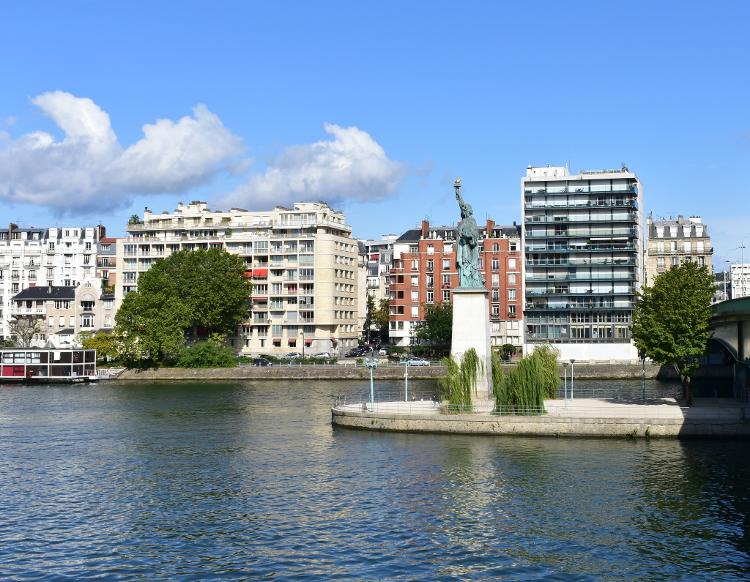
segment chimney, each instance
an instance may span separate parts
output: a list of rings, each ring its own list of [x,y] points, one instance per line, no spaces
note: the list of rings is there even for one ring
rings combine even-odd
[[[52,293],[52,282],[49,282],[48,286],[48,290],[47,291],[50,296]]]
[[[421,238],[423,239],[427,238],[427,236],[429,229],[429,222],[426,220],[422,220],[421,225]]]
[[[486,229],[485,238],[491,238],[493,237],[493,233],[495,226],[495,222],[491,219],[488,218],[486,222]]]

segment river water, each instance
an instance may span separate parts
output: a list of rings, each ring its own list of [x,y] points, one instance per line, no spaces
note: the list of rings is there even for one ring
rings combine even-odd
[[[368,383],[248,382],[215,383],[104,383],[97,386],[0,386],[0,579],[137,579],[287,578],[444,580],[493,578],[514,580],[683,579],[750,579],[750,467],[747,441],[643,441],[386,434],[333,429],[330,424],[331,393],[366,390]],[[412,394],[432,392],[430,384],[411,382]],[[399,388],[396,384],[379,383],[378,389]]]

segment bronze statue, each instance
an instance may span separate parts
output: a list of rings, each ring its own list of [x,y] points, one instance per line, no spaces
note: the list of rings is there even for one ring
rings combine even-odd
[[[479,252],[479,239],[480,235],[478,227],[473,215],[472,207],[464,201],[461,195],[461,178],[455,180],[454,186],[461,213],[461,220],[458,224],[457,231],[458,246],[457,251],[457,259],[459,278],[459,288],[485,288],[484,280],[480,269]]]

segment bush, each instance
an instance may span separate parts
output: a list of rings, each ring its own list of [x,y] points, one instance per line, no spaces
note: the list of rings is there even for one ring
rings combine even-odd
[[[457,364],[453,358],[445,358],[444,362],[447,367],[447,375],[440,380],[442,398],[448,401],[449,405],[461,409],[470,407],[472,403],[472,395],[475,389],[477,378],[484,365],[480,360],[475,350],[471,348],[463,354],[460,364]]]
[[[174,367],[187,368],[223,368],[236,367],[238,362],[237,358],[232,349],[212,341],[203,341],[197,343],[190,347],[184,349],[180,354]]]
[[[519,361],[517,366],[506,374],[501,367],[500,357],[493,353],[493,386],[497,408],[502,410],[525,414],[543,412],[545,398],[553,397],[560,380],[557,370],[557,351],[546,345],[538,348],[530,355],[523,358]]]

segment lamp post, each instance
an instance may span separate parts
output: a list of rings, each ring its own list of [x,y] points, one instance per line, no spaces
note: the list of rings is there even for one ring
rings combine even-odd
[[[571,369],[570,390],[570,396],[571,402],[574,398],[574,367],[575,359],[570,359]]]
[[[641,360],[642,364],[642,380],[641,384],[642,392],[642,401],[644,404],[646,399],[645,392],[645,351],[639,349],[638,355]]]
[[[746,296],[745,291],[745,274],[744,257],[744,253],[745,245],[743,244],[738,247],[741,251],[740,272],[741,298],[742,297]]]
[[[408,360],[405,365],[404,380],[404,395],[405,393],[404,400],[406,402],[408,402]]]
[[[723,275],[723,300],[726,300],[725,301],[729,299],[727,293],[727,269],[731,269],[731,261],[727,260],[724,260],[725,264],[726,264]]]
[[[374,412],[374,384],[373,373],[375,368],[377,368],[378,364],[377,360],[374,357],[365,359],[365,366],[369,369],[370,377],[370,404],[371,412]]]

